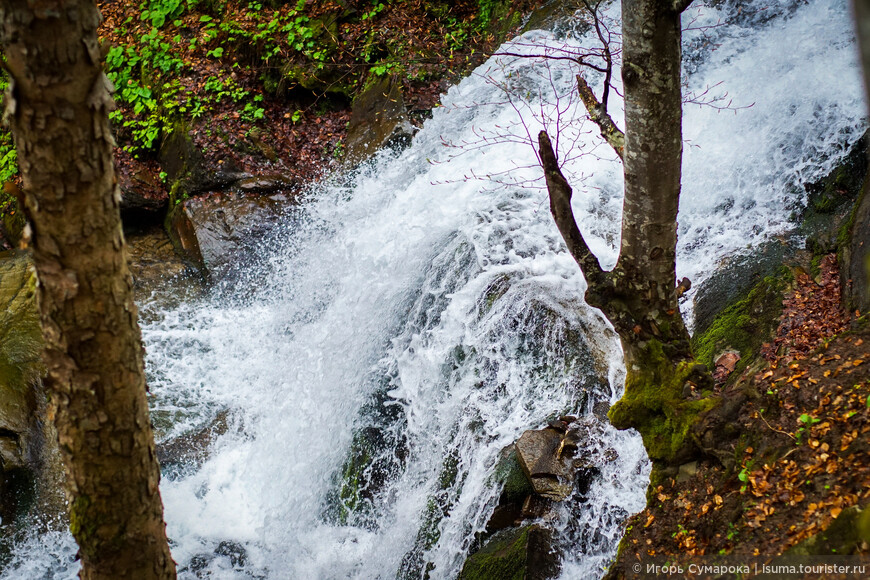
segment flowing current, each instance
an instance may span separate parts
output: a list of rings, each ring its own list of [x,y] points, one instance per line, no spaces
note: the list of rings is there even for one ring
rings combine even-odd
[[[168,308],[160,299],[141,308],[154,422],[163,442],[220,422],[206,456],[166,467],[161,486],[172,549],[182,577],[324,579],[455,578],[493,511],[501,491],[498,466],[502,451],[523,433],[567,412],[583,417],[590,433],[580,452],[595,464],[597,476],[560,506],[555,524],[564,580],[600,577],[615,552],[625,518],[643,508],[649,465],[637,434],[614,431],[601,417],[601,406],[619,399],[623,372],[618,342],[606,322],[582,302],[585,283],[552,222],[528,135],[561,127],[559,149],[575,188],[574,207],[582,230],[604,263],[615,263],[621,213],[621,169],[573,101],[575,71],[559,62],[496,56],[451,90],[405,152],[384,152],[351,176],[317,188],[292,212],[254,269],[243,266],[233,289]],[[864,106],[848,11],[843,0],[727,2],[690,11],[684,16],[687,94],[698,95],[721,81],[700,101],[727,90],[729,100],[684,106],[685,149],[678,272],[698,283],[714,270],[719,260],[793,228],[790,216],[806,202],[803,185],[828,172],[865,129]],[[78,570],[73,539],[63,530],[26,534],[16,545],[1,578],[74,578]],[[505,52],[541,53],[542,47],[587,46],[593,41],[578,25],[572,34],[532,31]],[[621,119],[619,95],[612,95],[611,110]]]

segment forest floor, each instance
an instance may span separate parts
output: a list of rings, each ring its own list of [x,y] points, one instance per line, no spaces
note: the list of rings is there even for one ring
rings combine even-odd
[[[169,188],[159,163],[160,140],[177,127],[187,130],[211,167],[229,166],[254,175],[279,172],[299,183],[318,179],[341,162],[353,98],[373,78],[390,74],[401,80],[404,101],[413,122],[421,123],[446,89],[487,57],[505,35],[495,20],[495,2],[460,1],[452,3],[412,0],[397,3],[329,0],[277,3],[235,0],[191,3],[167,0],[139,3],[128,0],[103,0],[98,3],[105,19],[99,31],[108,53],[106,70],[117,86],[114,126],[119,145],[115,155],[121,178],[134,176],[138,188],[149,189],[151,197],[166,197]],[[509,9],[523,15],[541,2],[524,0]]]
[[[690,561],[693,556],[734,554],[758,556],[782,555],[829,527],[849,507],[870,505],[870,326],[861,312],[842,314],[836,255],[823,258],[820,274],[815,280],[799,269],[783,303],[783,311],[774,342],[763,347],[757,362],[723,385],[723,400],[751,393],[747,401],[740,406],[736,428],[742,433],[726,452],[731,456],[724,461],[705,459],[656,484],[648,491],[648,507],[630,520],[622,551],[628,562],[651,556],[669,556],[674,561]],[[845,535],[809,553],[870,553],[866,542]]]

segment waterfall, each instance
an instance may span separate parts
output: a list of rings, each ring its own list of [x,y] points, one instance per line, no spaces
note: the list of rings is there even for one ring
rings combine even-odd
[[[614,264],[621,216],[621,169],[571,99],[575,72],[563,63],[495,56],[449,92],[407,150],[383,152],[355,172],[312,188],[263,251],[258,272],[240,272],[249,283],[171,308],[154,301],[141,307],[154,421],[162,441],[202,427],[221,412],[227,425],[203,461],[166,470],[161,485],[172,552],[183,578],[422,578],[454,578],[497,503],[500,487],[496,473],[501,451],[523,433],[567,412],[587,417],[593,426],[583,452],[597,459],[600,471],[587,489],[562,504],[556,539],[563,552],[562,579],[599,577],[615,552],[625,518],[643,508],[649,466],[638,435],[614,430],[594,410],[619,398],[624,371],[618,341],[606,321],[581,301],[586,284],[553,224],[532,149],[522,135],[538,133],[541,108],[566,124],[560,151],[576,181],[574,206],[581,228],[604,263]],[[702,281],[722,258],[794,227],[789,215],[805,203],[803,185],[828,172],[865,128],[864,104],[848,10],[844,0],[726,2],[686,14],[685,55],[688,92],[727,91],[736,111],[686,104],[684,117],[685,151],[679,234],[678,275]],[[64,529],[21,537],[2,573],[2,578],[74,578],[78,570],[73,539]],[[532,45],[588,44],[590,39],[532,30],[510,50],[534,52]],[[523,126],[500,85],[524,88],[529,100]],[[475,143],[495,132],[504,136],[489,147],[446,148],[443,141]],[[566,145],[575,138],[586,144],[586,155],[572,157]],[[509,173],[513,186],[473,178]],[[619,120],[621,104],[615,94],[612,109]]]

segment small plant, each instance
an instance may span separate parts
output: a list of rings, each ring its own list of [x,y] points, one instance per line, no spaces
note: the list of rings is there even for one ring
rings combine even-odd
[[[802,437],[807,431],[810,428],[821,421],[820,419],[816,418],[804,413],[797,420],[803,425],[796,431],[796,443],[800,445]]]

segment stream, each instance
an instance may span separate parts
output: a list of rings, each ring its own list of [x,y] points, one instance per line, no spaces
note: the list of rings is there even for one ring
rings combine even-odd
[[[618,340],[603,317],[582,301],[586,281],[566,250],[549,213],[546,191],[528,137],[544,126],[560,133],[559,150],[575,190],[573,207],[581,229],[606,268],[615,264],[621,217],[622,170],[573,95],[575,70],[562,61],[495,56],[449,91],[407,150],[383,152],[353,172],[313,187],[264,246],[255,268],[240,263],[233,284],[217,285],[207,297],[168,306],[159,294],[174,292],[171,283],[140,307],[153,416],[159,442],[207,427],[219,414],[224,425],[211,440],[206,458],[165,467],[161,487],[172,551],[182,577],[312,579],[456,578],[497,503],[501,488],[495,476],[501,451],[523,433],[565,413],[586,417],[590,435],[580,451],[598,466],[596,477],[559,507],[556,534],[564,580],[600,577],[613,556],[626,518],[643,509],[649,466],[639,435],[610,428],[601,411],[620,397],[624,372]],[[849,11],[844,0],[724,2],[686,12],[684,43],[687,94],[728,95],[705,105],[684,106],[684,155],[677,272],[698,286],[726,258],[788,232],[807,198],[803,186],[830,171],[865,130],[864,103]],[[0,579],[75,578],[75,545],[67,530],[59,524],[38,526],[18,539]],[[539,54],[545,47],[588,46],[593,40],[579,25],[558,32],[530,31],[504,51]],[[348,492],[348,460],[366,444],[365,478]],[[621,126],[621,99],[613,93],[610,111]],[[691,293],[683,309],[691,317]],[[618,6],[605,15],[618,20]]]

